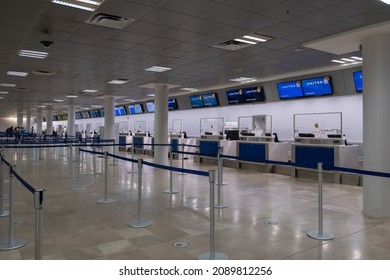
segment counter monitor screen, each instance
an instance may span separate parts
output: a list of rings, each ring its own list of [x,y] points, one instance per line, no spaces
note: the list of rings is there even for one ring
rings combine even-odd
[[[75,119],[81,119],[82,117],[80,112],[76,112],[75,115]]]
[[[315,96],[326,95],[330,95],[332,94],[332,90],[330,78],[329,76],[326,76],[322,77],[302,80],[302,85],[304,96]]]
[[[302,83],[298,79],[298,81],[285,82],[277,84],[278,92],[280,99],[290,99],[294,98],[303,97]]]
[[[154,102],[147,102],[146,104],[148,112],[150,113],[154,112],[155,108]]]
[[[202,94],[203,103],[205,107],[209,107],[218,106],[218,102],[217,95],[216,93],[204,93],[206,94]]]
[[[237,89],[226,91],[226,93],[229,105],[246,103],[257,102],[261,102],[265,100],[265,98],[263,90],[261,86],[256,87],[246,88],[241,89]]]
[[[178,108],[177,102],[175,98],[171,99],[168,99],[168,110],[177,110]]]
[[[363,92],[363,75],[362,71],[356,71],[358,72],[354,72],[353,75],[355,87],[356,92]]]
[[[194,95],[189,97],[191,106],[193,108],[199,108],[204,107],[204,105],[203,100],[201,95]]]
[[[143,113],[143,109],[141,104],[133,104],[135,105],[130,105],[128,106],[129,114],[138,114]]]

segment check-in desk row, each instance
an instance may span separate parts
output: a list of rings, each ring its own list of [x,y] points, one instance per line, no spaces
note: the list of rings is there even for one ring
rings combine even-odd
[[[133,146],[134,144],[134,152],[138,152],[139,153],[152,155],[153,153],[154,147],[151,145],[154,144],[154,138],[150,136],[145,136],[144,134],[140,134],[138,135],[136,134],[132,136],[128,135],[119,135],[119,144],[123,145],[125,146],[120,146],[120,149],[125,149],[125,151],[131,151],[132,144]]]

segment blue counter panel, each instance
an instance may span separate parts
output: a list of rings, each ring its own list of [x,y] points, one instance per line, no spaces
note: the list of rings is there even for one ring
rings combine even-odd
[[[178,139],[171,139],[171,147],[173,152],[177,152],[178,150]]]
[[[218,141],[201,141],[199,142],[200,150],[200,155],[213,157],[217,157],[218,153],[219,143]]]
[[[126,143],[126,136],[122,135],[120,135],[119,138],[119,144],[121,145],[125,145]]]
[[[324,166],[330,167],[330,168],[334,167],[334,148],[330,147],[326,147],[304,146],[295,146],[295,164],[300,167],[308,168],[317,169],[317,163],[322,162]]]
[[[265,144],[251,143],[239,143],[238,150],[238,156],[239,160],[244,161],[261,162],[265,162],[266,156],[266,149]]]
[[[133,136],[133,140],[134,148],[137,149],[144,149],[143,145],[144,141],[144,137],[141,137]]]

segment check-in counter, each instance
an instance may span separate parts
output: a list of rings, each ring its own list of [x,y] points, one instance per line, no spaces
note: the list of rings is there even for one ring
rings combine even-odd
[[[196,138],[177,138],[175,137],[170,139],[170,143],[172,144],[172,148],[173,152],[182,152],[184,147],[184,152],[188,153],[192,153],[192,154],[174,154],[174,158],[178,159],[179,158],[181,159],[184,155],[184,158],[189,159],[193,159],[193,153],[197,153],[199,148],[195,147],[197,145],[197,141]]]
[[[120,134],[119,137],[119,141],[120,147],[119,145],[119,150],[125,151],[129,151],[130,150],[132,145],[133,137],[127,134]]]
[[[296,165],[292,170],[292,176],[297,177],[311,177],[307,175],[312,173],[312,177],[316,176],[317,162],[322,162],[325,167],[331,168],[335,166],[355,169],[359,169],[359,156],[358,145],[328,144],[323,144],[303,143],[300,142],[296,143],[292,143],[291,150],[291,161]],[[342,183],[342,177],[340,172],[324,171],[324,174],[328,172],[328,177],[333,177],[333,182],[338,183]]]

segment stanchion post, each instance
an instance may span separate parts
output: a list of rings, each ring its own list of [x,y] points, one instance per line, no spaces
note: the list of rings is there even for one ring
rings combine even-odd
[[[170,172],[170,184],[169,189],[164,191],[164,193],[169,194],[176,194],[179,192],[174,190],[173,189],[173,185],[172,170],[168,171]],[[170,152],[170,166],[172,169],[173,157],[173,152],[172,147],[171,145]]]
[[[128,172],[133,174],[137,173],[134,171],[134,160],[133,162],[134,158],[134,143],[133,141],[135,140],[132,140],[131,147],[131,160],[132,158],[131,167],[131,172]]]
[[[34,192],[34,206],[36,211],[35,216],[35,259],[38,260],[42,260],[43,256],[42,250],[43,240],[43,195],[44,189],[39,189]]]
[[[181,160],[181,167],[184,171],[184,146],[185,148],[184,143],[182,143],[181,146],[182,157]],[[185,175],[189,175],[188,174],[183,172],[183,171],[179,173],[177,174],[179,175],[183,175],[181,176]]]
[[[115,140],[113,140],[113,155],[116,155],[116,149]],[[111,166],[116,166],[117,164],[115,162],[115,157],[112,157],[113,160]]]
[[[141,220],[142,214],[142,167],[143,163],[142,159],[138,159],[138,207],[137,220],[135,221],[129,222],[128,225],[129,227],[138,228],[142,228],[150,226],[152,224],[150,220]]]
[[[106,150],[104,153],[104,170],[105,174],[104,185],[104,199],[97,200],[97,203],[102,204],[107,204],[115,202],[115,200],[113,199],[109,199],[107,198],[108,190],[108,153]]]
[[[217,205],[215,205],[215,208],[221,209],[226,208],[229,206],[225,204],[222,201],[222,190],[223,172],[223,160],[221,156],[221,155],[223,152],[223,147],[220,147],[220,148],[217,155],[218,168],[217,183]]]
[[[71,189],[74,190],[78,191],[81,190],[85,190],[85,187],[81,188],[80,185],[80,171],[82,164],[82,159],[80,158],[83,158],[83,154],[81,154],[81,148],[78,148],[78,150],[76,158],[77,176],[77,185]]]
[[[228,258],[229,257],[222,253],[215,252],[216,245],[215,244],[215,190],[215,170],[209,170],[210,195],[210,252],[203,253],[198,256],[198,260],[227,260]]]
[[[4,217],[9,216],[9,211],[4,210],[4,199],[5,201],[4,192],[4,182],[3,165],[4,167],[3,160],[2,151],[0,151],[0,217]]]
[[[69,169],[69,176],[67,177],[71,178],[76,177],[72,175],[72,171],[73,167],[72,165],[73,153],[73,145],[71,144],[70,143],[69,150],[70,148],[69,153],[69,157],[68,161]]]
[[[14,223],[13,202],[14,202],[13,195],[13,166],[10,166],[9,169],[9,229],[8,242],[0,242],[0,251],[4,251],[16,249],[25,246],[28,242],[24,240],[18,239],[14,239]]]
[[[318,230],[309,231],[307,234],[310,237],[317,240],[330,240],[334,239],[334,235],[332,233],[326,232],[323,231],[323,193],[322,189],[323,179],[323,163],[318,161],[317,165],[318,177]]]

